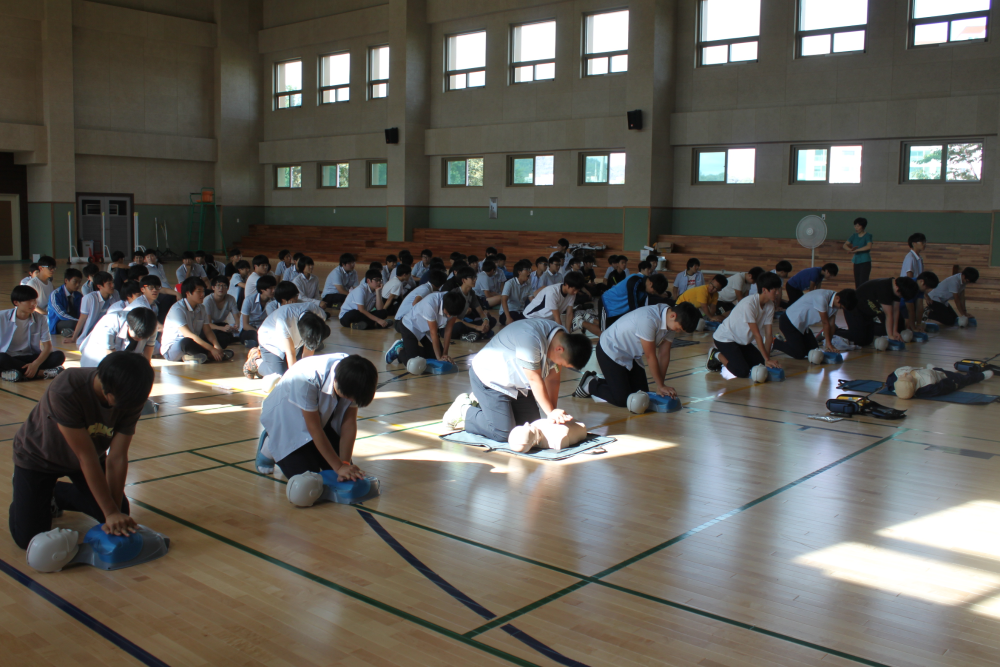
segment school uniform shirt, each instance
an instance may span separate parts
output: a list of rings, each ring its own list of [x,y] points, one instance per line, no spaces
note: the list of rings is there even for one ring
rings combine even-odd
[[[536,289],[563,283],[564,275],[561,273],[554,273],[550,270],[546,270],[538,279]]]
[[[791,323],[798,331],[805,333],[806,329],[821,322],[821,313],[825,312],[831,321],[835,321],[836,315],[839,309],[834,303],[836,292],[832,290],[816,289],[804,295],[787,309],[785,313]]]
[[[484,271],[477,274],[477,278],[473,290],[479,297],[486,298],[485,291],[488,290],[492,292],[496,292],[495,287],[495,282],[494,278],[496,273],[492,276],[487,275]]]
[[[293,349],[297,350],[303,346],[302,340],[296,323],[305,312],[313,312],[325,320],[327,314],[314,302],[305,303],[292,303],[280,306],[269,315],[265,319],[258,329],[258,341],[259,345],[273,354],[281,358],[285,357],[285,339],[292,340]]]
[[[406,314],[412,310],[414,301],[419,297],[422,299],[434,292],[433,286],[428,282],[417,287],[406,295],[399,307],[396,314],[396,319],[402,320]]]
[[[158,307],[157,303],[150,304],[144,295],[140,294],[131,303],[124,307],[124,311],[129,311],[135,308],[145,307],[151,310],[158,315]]]
[[[319,284],[318,277],[314,275],[307,276],[298,272],[292,281],[298,289],[300,299],[306,299],[319,301],[321,295],[319,295]]]
[[[531,287],[531,292],[533,293],[539,289],[541,276],[534,270],[529,277],[529,283]],[[547,273],[548,271],[544,272]]]
[[[692,303],[695,307],[700,309],[704,305],[708,305],[713,308],[717,305],[719,298],[718,292],[711,294],[708,293],[708,285],[701,285],[701,286],[689,289],[677,299],[677,303]]]
[[[92,279],[82,283],[80,291],[83,296],[86,296],[94,292],[95,290]]]
[[[157,276],[160,279],[163,286],[167,287],[171,285],[167,278],[164,270],[162,264],[156,263],[158,264],[145,264],[149,275]]]
[[[413,279],[418,280],[422,279],[424,275],[429,269],[429,265],[424,265],[423,261],[417,261],[413,266],[411,271],[411,275]]]
[[[647,279],[641,274],[635,274],[615,285],[602,295],[602,301],[607,315],[612,317],[622,315],[637,308],[645,306],[648,298],[648,293],[646,289]]]
[[[107,315],[101,319],[88,335],[80,340],[79,349],[81,354],[80,367],[96,367],[105,357],[109,351],[130,351],[141,355],[147,347],[154,347],[156,343],[155,331],[150,337],[143,339],[130,339],[127,321],[127,313],[119,311]]]
[[[748,325],[752,323],[756,323],[763,339],[765,327],[772,324],[775,307],[773,302],[761,307],[759,296],[755,298],[742,299],[724,321],[720,324],[713,336],[715,341],[734,343],[740,345],[748,345],[755,341]]]
[[[443,333],[450,317],[443,309],[443,301],[446,293],[437,292],[429,295],[422,299],[402,320],[403,326],[410,330],[419,341],[429,336],[430,330],[429,322],[433,321],[437,325],[439,332]]]
[[[191,277],[206,278],[207,274],[204,267],[194,262],[189,274],[187,268],[182,264],[176,269],[176,283],[182,283],[186,278]]]
[[[864,247],[873,242],[873,237],[871,233],[866,233],[862,235],[855,233],[847,240],[852,247],[859,248]],[[870,251],[860,253],[854,253],[852,256],[852,263],[856,264],[870,262],[872,261]]]
[[[751,285],[748,291],[748,296],[753,295],[757,295],[759,294],[756,282],[755,284]],[[777,271],[771,270],[769,273],[777,275]],[[782,288],[787,280],[783,279],[782,278]]]
[[[245,299],[239,314],[248,316],[250,326],[259,329],[261,325],[269,314],[265,307],[278,302],[273,298],[264,304],[261,303],[261,296],[259,292],[251,299]],[[239,319],[239,330],[244,331],[242,316]]]
[[[34,311],[24,321],[16,318],[16,308],[0,311],[0,352],[13,356],[27,356],[39,354],[41,350],[40,345],[45,342],[50,342],[51,338],[47,322],[46,316]]]
[[[396,266],[391,269],[387,266],[383,266],[382,271],[382,275],[383,283],[387,284],[391,278],[395,275]]]
[[[483,384],[511,398],[516,398],[519,393],[526,396],[532,392],[525,370],[539,371],[544,379],[556,366],[547,356],[548,346],[558,332],[566,329],[550,319],[526,319],[509,324],[493,337],[473,359],[472,369]]]
[[[208,322],[218,324],[225,323],[229,323],[227,318],[231,317],[234,324],[238,324],[240,317],[240,312],[236,304],[236,300],[232,295],[226,294],[221,307],[215,302],[214,294],[206,297],[203,303],[208,319]]]
[[[229,278],[230,275],[227,271],[227,265],[221,262],[222,261],[215,260],[213,264],[219,274]]]
[[[934,301],[945,304],[954,298],[956,294],[964,292],[966,286],[963,282],[963,275],[959,273],[948,277],[940,281],[938,286],[928,294],[929,298]]]
[[[894,292],[895,278],[883,278],[870,280],[861,285],[856,291],[858,302],[858,307],[874,315],[883,312],[882,304],[891,304],[900,301],[900,297]]]
[[[261,276],[254,272],[252,272],[247,278],[245,282],[244,299],[251,298],[257,294],[256,284]]]
[[[160,347],[162,356],[170,361],[179,361],[183,356],[180,343],[186,336],[179,330],[186,325],[192,333],[200,337],[204,337],[203,328],[208,322],[208,315],[203,304],[193,305],[185,298],[172,305],[164,321]]]
[[[704,285],[704,279],[702,271],[698,271],[689,276],[686,271],[681,271],[674,280],[673,286],[677,288],[679,296],[689,289]]]
[[[800,271],[794,276],[788,280],[786,284],[801,291],[805,291],[809,289],[812,282],[818,287],[821,285],[823,278],[821,267],[810,267]]]
[[[38,295],[36,307],[42,312],[47,314],[50,297],[55,288],[51,280],[43,282],[39,277],[31,276],[26,284],[35,289]]]
[[[244,292],[244,287],[239,287],[239,283],[246,281],[237,271],[230,279],[229,288],[228,293],[238,299]]]
[[[26,285],[30,284],[33,278],[32,276],[28,276],[26,277],[21,279],[20,284],[21,285]]]
[[[80,307],[80,316],[87,315],[87,319],[80,333],[81,338],[90,333],[94,328],[99,320],[105,316],[111,307],[121,301],[114,291],[106,300],[102,297],[100,291],[95,291],[83,297]]]
[[[280,278],[290,266],[282,260],[278,262],[273,271],[274,275]]]
[[[523,312],[524,309],[531,300],[532,288],[529,279],[521,284],[515,276],[505,282],[502,289],[502,296],[508,296],[507,308],[512,312]]]
[[[562,294],[562,284],[554,284],[541,290],[524,309],[523,314],[528,318],[552,318],[554,313],[561,314],[574,304],[575,295]]]
[[[15,436],[13,444],[14,462],[17,467],[55,475],[69,475],[79,473],[81,469],[78,457],[68,445],[59,428],[84,429],[89,435],[97,457],[103,461],[115,434],[134,435],[135,427],[143,407],[142,403],[127,411],[117,406],[107,406],[100,401],[92,388],[97,371],[92,368],[72,368],[66,370],[54,379]]]
[[[130,303],[123,299],[121,299],[110,306],[107,310],[105,314],[115,312],[124,312],[130,304]]]
[[[739,291],[743,296],[747,296],[747,283],[744,272],[741,272],[728,277],[728,283],[726,287],[718,292],[718,300],[728,302],[736,302],[736,291]]]
[[[275,273],[276,278],[279,283],[282,281],[293,281],[295,276],[298,275],[297,265],[291,265],[282,272],[281,274]]]
[[[675,333],[667,329],[667,315],[671,309],[664,303],[639,308],[623,316],[617,320],[601,334],[599,344],[608,357],[628,370],[632,369],[633,363],[642,359],[644,355],[641,341],[651,341],[656,348],[664,341],[674,341]]]
[[[306,426],[302,411],[319,412],[320,424],[330,423],[334,431],[340,434],[345,413],[354,403],[349,399],[337,396],[334,384],[336,367],[348,354],[338,353],[325,355],[315,355],[301,360],[286,372],[265,399],[261,408],[260,422],[268,434],[268,446],[275,461],[280,461],[314,440]],[[336,449],[338,443],[332,443]]]
[[[921,256],[916,253],[911,249],[905,257],[901,268],[900,277],[907,277],[907,272],[912,272],[912,277],[915,281],[919,275],[923,272],[923,260]]]
[[[356,271],[347,272],[342,266],[338,266],[331,271],[326,280],[323,292],[324,295],[331,294],[339,294],[336,286],[340,286],[349,292],[358,284],[358,280]]]
[[[384,300],[389,298],[390,296],[395,295],[397,302],[402,295],[405,294],[405,288],[408,281],[401,281],[397,276],[393,275],[384,284],[381,293]]]
[[[491,285],[489,289],[497,295],[500,295],[506,282],[509,279],[503,269],[498,266],[494,273],[494,275],[489,277]]]
[[[366,281],[353,289],[351,291],[343,303],[340,310],[340,318],[346,313],[357,310],[359,306],[363,306],[368,312],[373,312],[376,308],[377,303],[375,291],[371,289]]]

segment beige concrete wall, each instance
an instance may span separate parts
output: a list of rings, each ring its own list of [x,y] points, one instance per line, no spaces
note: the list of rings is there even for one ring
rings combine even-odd
[[[211,162],[201,162],[87,155],[76,155],[76,190],[80,192],[134,194],[136,205],[185,205],[189,203],[188,193],[199,192],[202,187],[213,183],[215,165]]]
[[[41,70],[42,62],[42,45],[41,26],[42,12],[38,11],[39,5],[24,3],[0,3],[0,89],[3,93],[4,102],[0,106],[0,123],[41,125],[42,121]],[[0,151],[5,147],[0,143]]]
[[[263,4],[263,22],[264,28],[270,28],[308,21],[314,19],[345,14],[358,10],[388,4],[388,0],[266,0]]]

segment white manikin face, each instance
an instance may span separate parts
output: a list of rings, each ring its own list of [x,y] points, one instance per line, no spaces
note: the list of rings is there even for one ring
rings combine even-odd
[[[55,572],[60,570],[76,555],[79,549],[79,534],[74,530],[58,528],[37,535],[30,541],[27,553],[27,559],[29,566],[36,570],[43,572]]]

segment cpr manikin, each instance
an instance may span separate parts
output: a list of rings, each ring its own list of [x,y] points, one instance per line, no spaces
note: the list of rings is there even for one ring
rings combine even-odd
[[[887,380],[887,384],[896,394],[900,399],[925,398],[949,394],[971,384],[991,378],[993,374],[989,369],[984,372],[955,373],[928,365],[927,367],[899,367]]]
[[[541,449],[552,449],[558,451],[576,445],[587,438],[587,428],[583,423],[572,421],[562,424],[557,424],[547,419],[538,419],[536,421],[515,427],[511,432],[508,438],[508,444],[513,451],[526,452],[534,448]]]
[[[93,526],[85,535],[81,545],[78,531],[62,528],[57,528],[37,535],[30,541],[27,551],[27,561],[30,567],[41,572],[56,572],[71,564],[87,564],[105,570],[116,570],[158,559],[169,551],[170,539],[140,524],[136,533],[126,536],[107,535],[100,524]]]
[[[343,504],[357,504],[380,495],[380,484],[378,479],[370,475],[355,481],[338,481],[337,472],[325,469],[322,473],[307,472],[291,477],[286,484],[286,496],[291,503],[300,507],[308,507],[322,500]]]

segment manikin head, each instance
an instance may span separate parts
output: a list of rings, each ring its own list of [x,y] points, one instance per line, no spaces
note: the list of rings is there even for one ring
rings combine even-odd
[[[908,371],[898,376],[894,384],[893,388],[898,398],[905,399],[909,399],[914,396],[917,386],[916,381],[911,372]]]
[[[50,573],[59,571],[72,560],[79,550],[79,534],[75,531],[63,528],[58,528],[35,535],[30,542],[27,551],[27,561],[30,566],[37,571]]]
[[[308,507],[313,505],[319,498],[322,494],[324,489],[323,478],[319,473],[313,472],[306,472],[294,476],[289,479],[286,486],[286,496],[291,503],[299,507]]]

